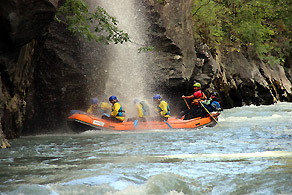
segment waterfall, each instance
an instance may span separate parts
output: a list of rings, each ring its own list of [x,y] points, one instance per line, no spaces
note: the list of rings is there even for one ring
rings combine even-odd
[[[116,17],[119,22],[118,28],[129,34],[130,38],[134,43],[129,42],[121,44],[112,44],[106,47],[107,51],[106,53],[107,57],[108,67],[105,71],[108,75],[108,79],[106,84],[105,93],[107,95],[116,95],[121,100],[126,102],[133,101],[133,99],[146,96],[145,92],[146,84],[145,80],[147,77],[146,69],[147,65],[147,53],[142,52],[138,54],[138,50],[143,44],[144,46],[147,39],[146,31],[143,27],[145,22],[142,14],[141,6],[137,5],[138,1],[128,0],[108,0],[104,1],[98,1],[100,6],[104,8],[110,15]]]

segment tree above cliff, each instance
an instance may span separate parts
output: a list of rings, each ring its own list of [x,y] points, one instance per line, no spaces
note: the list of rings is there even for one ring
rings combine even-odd
[[[103,42],[107,44],[111,42],[116,43],[114,44],[126,42],[130,40],[128,34],[124,32],[118,28],[118,22],[116,18],[108,14],[104,8],[97,6],[94,12],[90,12],[88,4],[81,0],[66,0],[62,5],[62,6],[58,8],[55,18],[58,22],[61,22],[67,25],[67,29],[76,35],[81,35],[90,40],[94,40],[98,42]]]
[[[212,48],[230,51],[235,50],[239,51],[243,48],[252,47],[261,59],[273,64],[274,63],[280,64],[290,52],[292,47],[292,23],[291,19],[292,9],[292,2],[289,0],[278,1],[272,0],[246,0],[242,1],[234,0],[194,0],[193,17],[195,24],[195,36],[206,43]]]
[[[93,40],[104,43],[109,44],[112,42],[116,44],[120,43],[129,42],[140,46],[137,53],[151,51],[155,48],[143,44],[137,43],[130,39],[129,35],[118,28],[118,20],[114,17],[109,15],[106,10],[99,6],[97,6],[93,12],[90,11],[87,3],[82,0],[66,0],[58,9],[55,16],[56,20],[67,25],[67,29],[75,35],[80,35],[84,37],[89,41]]]

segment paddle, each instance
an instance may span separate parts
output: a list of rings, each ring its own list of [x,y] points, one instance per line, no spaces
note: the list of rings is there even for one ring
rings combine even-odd
[[[217,120],[213,117],[207,109],[201,102],[200,100],[200,102],[201,106],[206,110],[209,115],[213,118],[215,122],[219,125]]]
[[[138,120],[135,120],[134,123],[135,128],[137,128],[138,122]]]
[[[164,121],[169,127],[170,128],[172,129],[172,127],[168,122],[164,120]]]
[[[185,98],[183,98],[188,108],[189,110],[190,108]]]
[[[101,114],[106,116],[109,117],[111,116],[108,114],[105,113]]]

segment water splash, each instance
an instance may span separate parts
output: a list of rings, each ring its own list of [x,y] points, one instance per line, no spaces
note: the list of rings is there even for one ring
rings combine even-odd
[[[131,40],[139,44],[135,44],[131,42],[121,44],[111,45],[107,47],[108,68],[106,71],[108,75],[108,79],[105,90],[105,94],[110,95],[116,95],[120,101],[127,102],[132,102],[134,98],[141,97],[146,97],[145,91],[146,87],[146,78],[147,76],[146,69],[148,61],[147,58],[148,53],[138,53],[138,49],[142,46],[140,44],[145,45],[147,38],[145,32],[143,12],[141,6],[137,5],[138,1],[118,0],[109,0],[105,1],[99,1],[100,5],[101,6],[106,9],[109,14],[116,17],[119,20],[118,27],[129,34]]]

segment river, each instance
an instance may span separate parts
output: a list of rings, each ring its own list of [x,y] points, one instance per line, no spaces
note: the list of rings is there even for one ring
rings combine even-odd
[[[26,136],[11,141],[12,148],[0,150],[1,157],[0,164],[0,194],[42,194],[47,195],[69,194],[142,194],[266,194],[292,194],[292,103],[278,103],[270,106],[248,106],[224,110],[219,119],[219,124],[213,128],[169,130],[154,130],[139,132],[88,131],[81,134],[62,134],[31,136]]]

